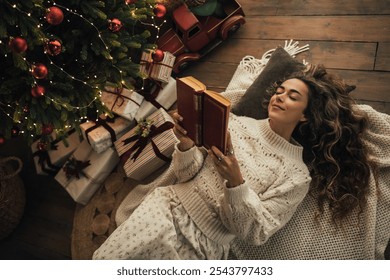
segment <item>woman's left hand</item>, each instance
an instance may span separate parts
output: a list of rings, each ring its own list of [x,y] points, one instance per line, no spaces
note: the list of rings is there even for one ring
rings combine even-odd
[[[229,188],[237,186],[244,182],[239,166],[238,162],[234,154],[233,145],[232,145],[230,133],[228,131],[227,140],[227,153],[225,156],[217,147],[213,146],[208,152],[209,156],[211,156],[214,162],[215,166],[217,170],[224,179],[227,180],[227,187]]]

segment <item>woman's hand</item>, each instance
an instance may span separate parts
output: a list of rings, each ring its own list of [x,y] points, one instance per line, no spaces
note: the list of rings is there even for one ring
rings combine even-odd
[[[194,141],[190,139],[187,135],[187,131],[178,123],[184,119],[178,114],[177,109],[170,114],[174,120],[175,124],[175,125],[173,130],[175,134],[179,141],[178,147],[180,151],[184,151],[188,150],[194,146]]]
[[[213,146],[208,152],[212,158],[214,162],[215,166],[217,170],[224,179],[227,180],[227,187],[230,188],[235,187],[244,183],[237,159],[234,154],[230,133],[228,131],[227,140],[227,155],[224,155],[217,147]]]

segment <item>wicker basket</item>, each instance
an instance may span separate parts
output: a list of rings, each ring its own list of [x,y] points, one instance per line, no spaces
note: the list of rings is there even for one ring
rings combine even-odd
[[[10,157],[0,158],[0,239],[7,237],[15,228],[19,223],[24,211],[25,203],[25,191],[22,179],[18,175],[22,168],[22,162],[18,157]]]

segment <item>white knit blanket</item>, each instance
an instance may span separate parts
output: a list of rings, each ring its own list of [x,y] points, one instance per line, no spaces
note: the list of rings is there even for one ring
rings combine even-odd
[[[292,219],[286,226],[269,239],[266,244],[256,247],[236,239],[232,245],[232,258],[245,259],[383,259],[386,246],[390,237],[390,116],[379,112],[366,105],[356,105],[362,110],[368,113],[370,124],[369,131],[363,136],[365,143],[369,148],[373,158],[378,165],[379,169],[378,187],[371,178],[370,191],[368,199],[368,205],[359,221],[355,216],[340,229],[336,229],[330,219],[330,211],[326,209],[323,217],[318,223],[313,219],[317,209],[316,199],[309,195],[305,198]],[[260,60],[250,56],[244,57],[237,68],[226,90],[223,94],[231,100],[233,105],[237,103],[251,84],[262,71],[273,51],[269,50]],[[294,56],[300,52],[308,50],[308,46],[298,47],[298,42],[286,41],[285,48],[290,55]]]

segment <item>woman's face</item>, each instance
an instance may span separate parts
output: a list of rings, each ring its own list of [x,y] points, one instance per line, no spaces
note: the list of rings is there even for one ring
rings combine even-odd
[[[284,81],[276,90],[276,93],[271,97],[270,102],[268,106],[268,112],[269,118],[280,123],[294,125],[294,128],[300,121],[304,121],[306,120],[304,112],[308,104],[309,94],[309,90],[306,84],[300,80],[295,78]]]

